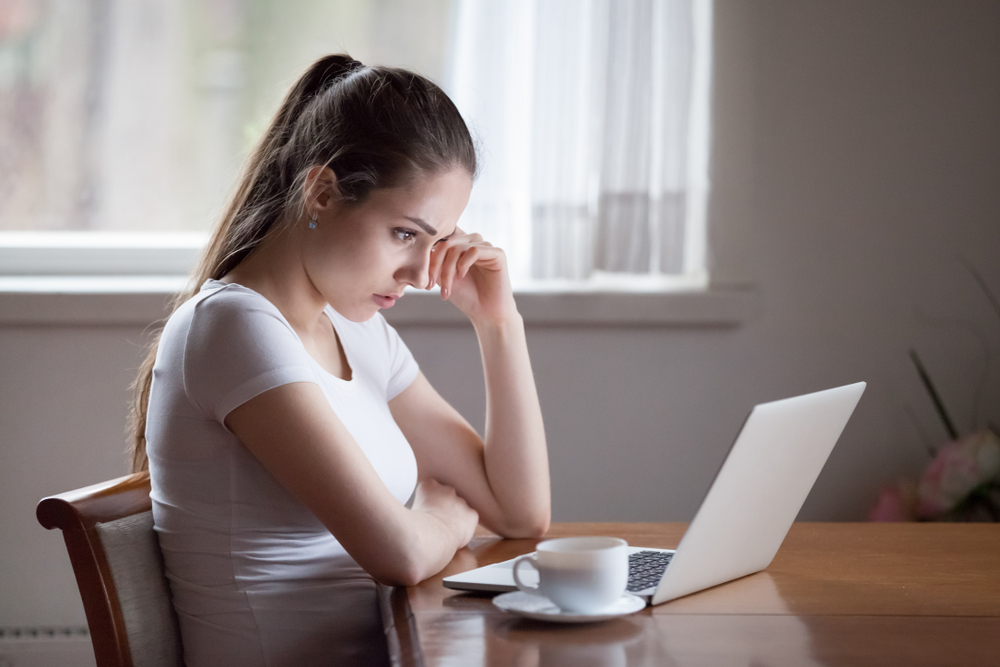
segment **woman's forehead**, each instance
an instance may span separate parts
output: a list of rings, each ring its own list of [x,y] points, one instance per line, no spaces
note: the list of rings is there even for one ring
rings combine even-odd
[[[369,201],[376,206],[387,208],[400,218],[406,218],[430,234],[450,234],[466,204],[471,193],[472,179],[462,168],[447,172],[418,176],[406,184],[398,187],[380,189],[373,192]]]

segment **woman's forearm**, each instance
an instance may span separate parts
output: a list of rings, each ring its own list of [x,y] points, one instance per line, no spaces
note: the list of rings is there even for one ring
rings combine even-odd
[[[548,528],[551,516],[551,499],[547,450],[542,416],[529,358],[522,317],[516,315],[501,323],[475,324],[483,359],[487,404],[485,443],[485,466],[487,478],[502,515],[502,525],[498,526],[507,537],[535,537],[544,534]]]
[[[336,536],[359,564],[379,582],[389,585],[412,586],[439,572],[452,558],[456,551],[468,543],[476,524],[475,517],[470,522],[455,513],[440,508],[418,510],[396,506],[372,514],[364,521],[339,525]]]

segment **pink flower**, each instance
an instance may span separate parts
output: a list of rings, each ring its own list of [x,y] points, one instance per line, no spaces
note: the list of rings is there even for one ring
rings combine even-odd
[[[890,522],[911,521],[916,518],[917,494],[916,486],[908,480],[904,480],[894,485],[889,485],[883,488],[875,505],[870,512],[869,520],[875,522]]]
[[[972,490],[983,483],[996,478],[1000,472],[1000,438],[990,430],[984,430],[973,433],[943,446],[925,471],[919,483],[919,501],[916,513],[923,518],[934,518],[952,509],[969,495]]]

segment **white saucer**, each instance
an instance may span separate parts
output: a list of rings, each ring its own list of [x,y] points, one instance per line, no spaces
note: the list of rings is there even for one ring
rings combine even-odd
[[[563,623],[587,623],[601,621],[631,614],[641,610],[647,605],[644,599],[629,593],[625,594],[609,608],[599,613],[587,614],[565,612],[544,596],[515,591],[496,596],[493,600],[493,604],[504,611],[516,614],[530,619]]]

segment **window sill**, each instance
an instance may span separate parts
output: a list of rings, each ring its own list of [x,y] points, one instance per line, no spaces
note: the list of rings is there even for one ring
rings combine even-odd
[[[171,296],[184,286],[184,278],[173,276],[116,276],[0,276],[0,325],[97,326],[146,326],[167,316]],[[658,292],[598,291],[590,292],[516,292],[518,307],[526,323],[533,326],[618,326],[731,328],[741,326],[759,311],[759,294],[752,285],[724,285],[701,290]],[[383,314],[392,325],[463,326],[469,323],[452,304],[442,301],[436,292],[412,292]]]

